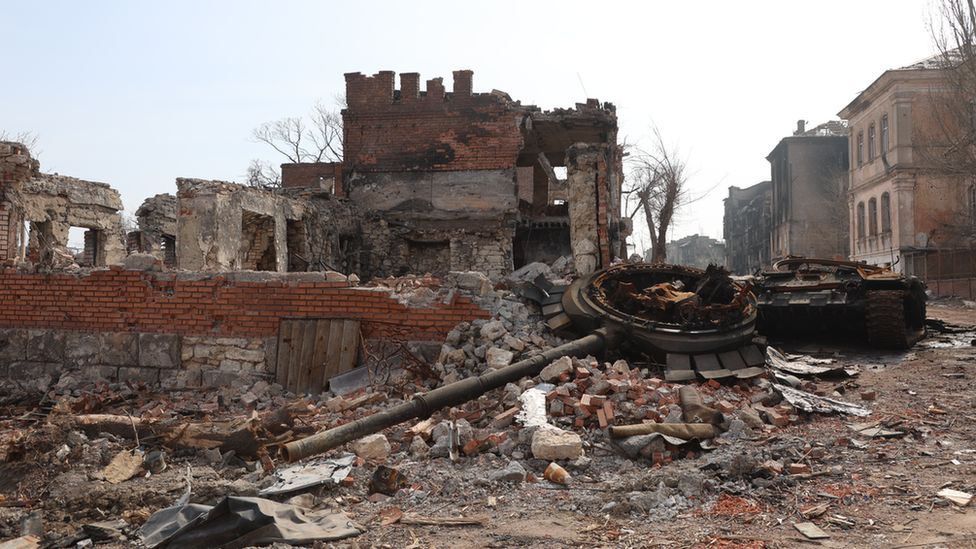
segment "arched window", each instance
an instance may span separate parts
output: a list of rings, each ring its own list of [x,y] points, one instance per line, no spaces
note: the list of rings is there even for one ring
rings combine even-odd
[[[872,122],[869,127],[868,132],[868,162],[873,161],[875,153],[875,126]]]
[[[857,204],[857,215],[856,224],[857,236],[861,238],[865,237],[865,207],[863,201]]]
[[[891,232],[891,217],[890,196],[888,192],[884,192],[881,196],[881,227],[882,233]]]
[[[878,234],[877,215],[877,200],[874,198],[870,198],[868,205],[869,229],[869,235],[874,236]]]
[[[884,114],[881,119],[880,132],[880,148],[881,154],[885,154],[889,148],[889,126],[888,115]]]

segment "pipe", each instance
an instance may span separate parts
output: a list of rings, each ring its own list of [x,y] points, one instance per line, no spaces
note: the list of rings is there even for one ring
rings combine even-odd
[[[290,442],[282,447],[284,458],[291,462],[328,451],[341,445],[412,419],[428,417],[440,409],[465,403],[487,392],[523,378],[537,375],[551,362],[564,356],[584,356],[599,353],[616,343],[616,334],[601,328],[584,337],[554,348],[527,359],[505,367],[487,372],[479,376],[466,378],[422,394],[415,395],[413,399],[388,410],[321,432],[306,438]]]
[[[612,438],[618,438],[655,433],[687,440],[694,439],[704,440],[714,438],[718,433],[716,427],[710,424],[694,423],[644,423],[631,425],[609,426],[609,433]]]

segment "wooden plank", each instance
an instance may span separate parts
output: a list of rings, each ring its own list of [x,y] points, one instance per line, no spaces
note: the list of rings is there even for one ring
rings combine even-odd
[[[339,365],[339,370],[335,375],[344,373],[354,368],[356,364],[356,360],[358,352],[360,339],[360,324],[358,320],[345,320],[343,324],[342,338],[340,351],[341,355]]]
[[[293,321],[286,319],[282,319],[279,324],[278,352],[276,364],[276,381],[284,387],[287,387],[289,370],[289,359],[292,339],[291,336]]]
[[[299,376],[297,386],[297,393],[304,393],[309,391],[310,383],[310,377],[312,366],[312,359],[315,348],[316,332],[317,320],[305,320],[300,323],[303,325],[303,340],[302,351],[298,361],[298,368]]]
[[[324,377],[326,381],[339,373],[341,354],[341,344],[343,329],[343,321],[339,319],[334,319],[331,324],[327,349],[326,368]]]
[[[288,358],[288,385],[285,386],[287,390],[297,393],[300,374],[299,369],[300,359],[304,342],[303,333],[304,335],[304,325],[302,321],[298,320],[293,320],[291,351]]]
[[[324,389],[326,383],[325,372],[325,363],[328,352],[328,343],[332,320],[326,319],[321,319],[316,322],[314,349],[311,361],[308,388],[310,393],[314,395],[321,393]]]

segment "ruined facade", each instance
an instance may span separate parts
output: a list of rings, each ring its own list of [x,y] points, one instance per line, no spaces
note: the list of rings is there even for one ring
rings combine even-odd
[[[105,184],[54,174],[40,174],[38,163],[21,144],[3,142],[0,146],[0,226],[5,228],[0,244],[0,259],[13,263],[26,261],[57,269],[103,266],[120,263],[125,256],[121,218],[122,203],[118,192]],[[84,229],[84,247],[76,253],[68,249],[69,233],[72,228]]]
[[[906,67],[886,71],[838,114],[849,122],[851,150],[849,203],[851,259],[879,265],[891,264],[896,271],[917,275],[929,281],[957,278],[973,278],[974,264],[969,242],[959,238],[957,227],[971,227],[974,208],[971,174],[961,179],[927,168],[923,152],[927,148],[936,148],[940,133],[946,129],[939,117],[938,106],[950,91],[937,56]],[[960,291],[961,295],[971,295],[971,291]]]
[[[176,267],[177,198],[169,193],[157,195],[147,198],[136,212],[138,230],[130,232],[127,236],[127,252],[132,253],[139,252],[154,255],[167,267]]]
[[[617,126],[614,106],[590,100],[571,109],[547,112],[512,101],[504,92],[473,93],[472,71],[455,71],[452,91],[446,91],[441,78],[429,79],[422,91],[418,73],[400,74],[400,89],[396,89],[394,72],[384,71],[368,77],[356,72],[345,75],[347,108],[343,111],[344,138],[343,191],[380,231],[364,230],[371,274],[458,270],[479,270],[496,277],[532,261],[572,254],[579,269],[589,271],[623,255],[625,233],[620,224],[621,153],[616,141]],[[559,168],[565,168],[565,178],[556,175]]]
[[[772,225],[771,207],[772,201],[771,181],[765,181],[743,189],[735,186],[729,187],[729,195],[724,200],[724,208],[723,231],[726,248],[726,267],[734,273],[741,275],[751,274],[770,265],[770,237]]]
[[[726,265],[726,248],[724,242],[702,235],[694,234],[667,243],[667,257],[669,263],[696,267],[704,269],[710,264],[719,265]],[[650,258],[649,254],[646,259]]]
[[[848,169],[848,142],[846,125],[839,121],[831,121],[806,131],[803,121],[799,121],[796,132],[791,136],[783,138],[766,158],[771,166],[771,201],[772,227],[770,247],[772,261],[789,256],[801,256],[834,259],[846,259],[848,255],[847,173]]]

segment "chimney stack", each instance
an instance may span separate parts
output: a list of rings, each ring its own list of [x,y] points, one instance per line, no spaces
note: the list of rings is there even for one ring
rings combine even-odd
[[[802,120],[797,120],[797,128],[794,134],[795,135],[800,135],[804,133],[805,131],[805,121],[801,119]]]

